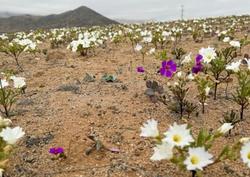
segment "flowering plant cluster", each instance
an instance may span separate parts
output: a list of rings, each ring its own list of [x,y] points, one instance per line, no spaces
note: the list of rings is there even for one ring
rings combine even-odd
[[[244,116],[244,110],[249,106],[250,102],[250,72],[248,71],[240,71],[237,73],[238,85],[238,86],[236,90],[235,94],[233,94],[233,99],[240,107],[240,119],[243,120]]]
[[[57,48],[62,45],[66,43],[66,36],[67,38],[66,32],[62,31],[58,29],[53,29],[55,30],[51,30],[50,38],[49,38],[51,46],[52,49]]]
[[[241,106],[241,119],[243,119],[243,114],[244,110],[248,107],[249,103],[249,76],[250,60],[246,58],[244,60],[240,59],[239,61],[231,62],[238,56],[235,53],[235,49],[231,47],[217,51],[211,47],[207,48],[201,48],[198,54],[195,59],[192,59],[191,53],[185,56],[183,60],[180,63],[180,67],[178,67],[174,60],[166,60],[162,61],[161,67],[158,72],[163,76],[169,79],[168,82],[168,89],[172,92],[175,104],[178,108],[180,114],[182,119],[185,109],[186,105],[190,105],[186,108],[194,108],[197,106],[191,106],[190,102],[187,101],[187,96],[189,88],[191,81],[194,81],[196,83],[198,92],[197,98],[202,106],[202,114],[205,110],[206,101],[209,96],[210,90],[214,87],[214,99],[217,99],[217,89],[219,84],[224,83],[228,83],[234,74],[238,80],[238,87],[235,94],[233,94],[234,101]],[[226,90],[226,97],[228,95]],[[178,70],[182,70],[178,72]]]
[[[202,112],[204,115],[205,111],[205,107],[206,101],[209,95],[210,91],[212,85],[209,78],[206,76],[202,76],[201,74],[195,78],[195,82],[197,86],[198,93],[198,97],[200,104],[201,102],[202,108]]]
[[[49,153],[55,156],[55,157],[52,158],[52,160],[53,160],[62,159],[60,158],[65,159],[66,158],[65,151],[64,153],[64,148],[60,147],[52,147],[54,148],[50,148]]]
[[[20,55],[25,52],[33,53],[37,51],[37,47],[35,42],[34,42],[28,38],[25,38],[28,36],[20,36],[20,34],[17,34],[17,37],[12,40],[11,41],[7,40],[2,43],[0,43],[0,52],[2,52],[14,58],[14,59],[19,70],[23,71],[23,69],[20,64],[19,61]]]
[[[0,79],[0,104],[2,108],[0,109],[1,113],[7,117],[9,117],[13,105],[16,101],[19,95],[23,93],[24,93],[26,86],[25,78],[21,77],[19,77],[9,74],[2,73]]]
[[[8,159],[12,152],[18,140],[21,138],[25,135],[25,132],[19,127],[12,128],[10,127],[12,123],[10,119],[5,119],[1,117],[0,118],[0,155],[1,153],[0,160],[0,176],[3,176],[4,170],[7,166],[8,162]]]
[[[152,119],[145,122],[141,128],[141,132],[140,136],[147,138],[153,138],[156,145],[153,149],[154,152],[150,159],[153,161],[168,160],[180,167],[180,169],[186,170],[191,172],[193,177],[202,175],[202,171],[210,166],[226,160],[236,160],[239,153],[243,162],[250,168],[250,161],[249,157],[250,151],[250,138],[243,138],[237,142],[233,145],[227,145],[221,148],[221,150],[218,156],[213,155],[210,151],[213,146],[216,142],[220,138],[233,128],[233,125],[230,123],[225,123],[219,128],[213,132],[209,132],[205,130],[201,130],[195,138],[191,131],[190,126],[183,124],[179,125],[175,123],[169,127],[169,128],[165,133],[161,134],[158,129],[158,121]]]
[[[78,52],[83,56],[87,56],[89,51],[90,50],[103,44],[104,40],[101,35],[101,33],[95,32],[90,32],[92,33],[86,32],[85,33],[81,33],[78,35],[78,39],[73,41],[69,44],[68,49],[70,49],[74,52]]]
[[[152,32],[150,31],[144,30],[146,31],[139,31],[140,33],[139,32],[138,38],[134,38],[138,41],[134,49],[136,52],[140,52],[142,56],[143,62],[144,63],[145,56],[146,54],[150,55],[155,53],[155,48],[151,47],[150,48],[150,43],[151,43],[153,39]]]

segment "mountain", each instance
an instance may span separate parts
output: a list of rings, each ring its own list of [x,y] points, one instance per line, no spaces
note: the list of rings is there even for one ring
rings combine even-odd
[[[0,12],[0,18],[9,18],[7,17],[22,15],[18,13],[6,12],[8,11],[4,12]]]
[[[79,8],[59,14],[54,14],[46,16],[42,16],[26,15],[13,16],[6,18],[0,18],[0,33],[7,32],[26,31],[34,29],[49,29],[53,28],[72,27],[80,27],[89,26],[100,25],[100,26],[112,24],[117,24],[117,22],[107,18],[96,12],[85,6],[84,6],[79,7]]]

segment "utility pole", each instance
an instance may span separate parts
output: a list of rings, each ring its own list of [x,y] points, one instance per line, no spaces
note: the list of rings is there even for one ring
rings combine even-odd
[[[181,20],[184,20],[184,5],[181,5]]]

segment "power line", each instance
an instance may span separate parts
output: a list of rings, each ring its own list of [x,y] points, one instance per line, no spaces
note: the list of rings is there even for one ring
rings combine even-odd
[[[181,20],[184,20],[184,5],[181,5]]]

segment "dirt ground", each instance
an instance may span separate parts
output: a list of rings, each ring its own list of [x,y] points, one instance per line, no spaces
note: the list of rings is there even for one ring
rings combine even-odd
[[[165,131],[169,125],[175,122],[184,124],[186,120],[180,120],[179,116],[169,110],[167,106],[162,103],[152,103],[144,93],[146,88],[143,74],[136,73],[136,67],[142,64],[141,56],[134,53],[128,44],[119,44],[119,46],[112,45],[110,50],[98,49],[95,56],[87,57],[82,57],[68,51],[64,47],[57,49],[49,49],[49,58],[42,54],[33,55],[29,54],[22,55],[20,62],[26,72],[18,74],[27,78],[27,89],[25,94],[21,96],[13,110],[14,114],[11,118],[14,124],[22,127],[27,134],[19,143],[12,156],[5,177],[129,177],[170,177],[191,176],[191,174],[181,171],[168,161],[152,162],[149,159],[153,152],[151,142],[140,137],[140,128],[147,119],[154,118],[159,122],[160,130]],[[194,137],[201,128],[216,129],[221,125],[219,121],[224,113],[233,109],[239,109],[237,105],[225,98],[224,89],[225,85],[220,85],[218,92],[219,99],[214,101],[212,96],[208,99],[205,114],[193,115],[187,122],[193,126]],[[241,177],[250,176],[250,170],[238,159],[237,161],[228,161],[206,168],[204,172],[204,177]],[[223,144],[234,142],[240,138],[250,135],[249,119],[250,113],[248,109],[245,114],[246,120],[238,124],[232,132],[232,136],[225,137],[216,142],[213,152],[218,154]],[[216,43],[223,44],[214,39],[207,39],[202,43],[195,43],[190,39],[186,39],[181,46],[187,51],[196,54],[201,47],[212,46]],[[97,151],[85,156],[85,151],[94,144],[87,136],[94,133],[107,148],[118,148],[120,152],[112,152],[107,150]],[[51,160],[51,156],[48,152],[51,147],[63,146],[68,159],[62,160]],[[144,63],[145,70],[156,71],[161,63],[152,56],[147,56]],[[0,53],[2,68],[15,69],[14,60]],[[100,80],[104,73],[114,74],[118,77],[118,81],[113,83],[107,83]],[[89,82],[83,80],[87,72],[96,76],[95,82]],[[231,84],[229,90],[230,94],[234,91],[235,84]],[[250,47],[244,48],[243,53],[249,53]],[[166,84],[166,78],[156,77]],[[195,99],[195,94],[189,93],[190,99]],[[47,44],[41,48],[49,48]]]

